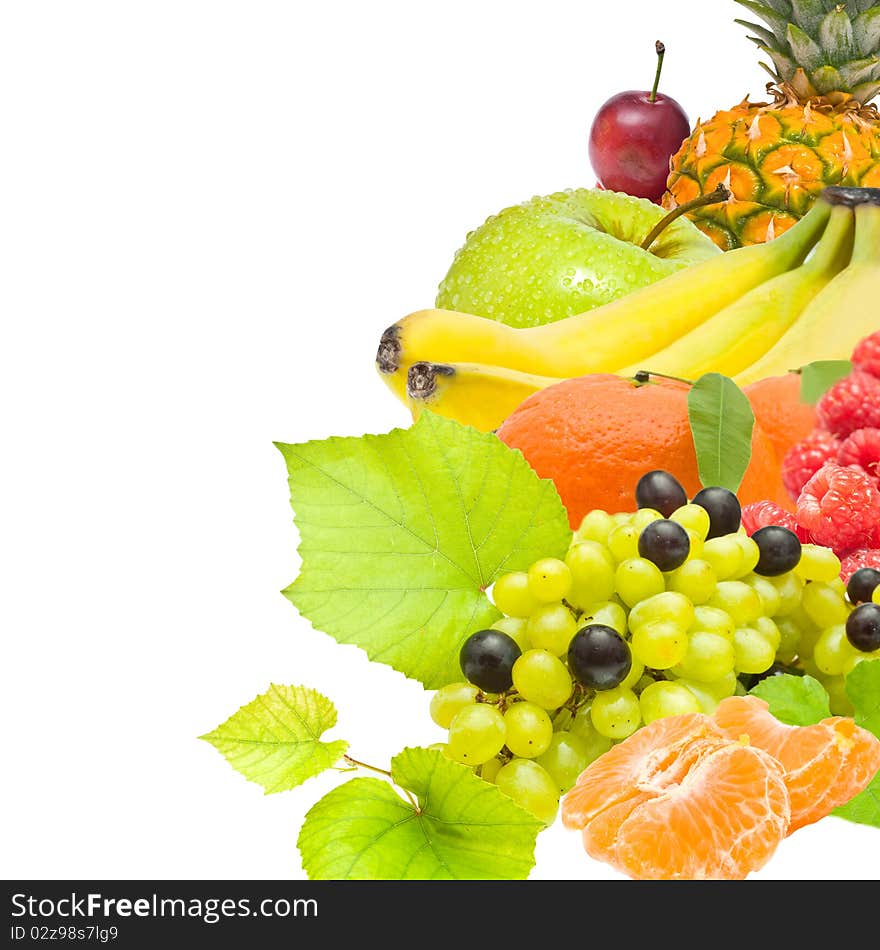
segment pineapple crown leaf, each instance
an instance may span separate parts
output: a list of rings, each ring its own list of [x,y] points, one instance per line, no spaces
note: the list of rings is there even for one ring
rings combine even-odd
[[[853,32],[854,40],[863,56],[880,55],[880,4],[858,15],[853,22]]]
[[[877,92],[878,75],[876,68],[880,59],[880,0],[742,0],[734,1],[754,13],[766,26],[747,20],[735,21],[751,31],[750,40],[769,56],[775,69],[764,63],[760,63],[777,82],[788,86],[804,99],[842,94],[866,104]]]

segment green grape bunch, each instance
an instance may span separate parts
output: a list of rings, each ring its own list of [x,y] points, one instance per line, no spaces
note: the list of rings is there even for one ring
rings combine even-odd
[[[770,527],[746,534],[737,495],[721,487],[704,488],[690,502],[673,476],[660,471],[644,474],[637,487],[635,512],[591,511],[584,517],[564,558],[542,558],[525,570],[499,576],[489,593],[502,619],[467,638],[458,657],[464,680],[439,688],[430,702],[430,716],[448,735],[438,746],[449,758],[466,765],[548,825],[556,818],[560,799],[594,760],[656,718],[691,713],[712,714],[722,698],[744,694],[764,677],[780,672],[812,675],[827,689],[834,714],[852,715],[843,680],[857,663],[880,656],[880,572],[855,576],[847,587],[840,577],[841,563],[831,549],[804,543],[785,527]]]

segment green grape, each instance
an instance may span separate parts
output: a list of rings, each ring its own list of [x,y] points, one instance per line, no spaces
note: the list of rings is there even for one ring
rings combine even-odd
[[[466,706],[457,713],[450,724],[446,754],[451,758],[463,764],[473,766],[479,765],[495,757],[505,745],[506,729],[502,714],[492,705],[480,703]]]
[[[571,695],[573,683],[567,668],[558,657],[547,651],[538,649],[533,649],[521,655],[514,664],[512,674],[514,686],[522,698],[547,710],[554,710],[561,706]]]
[[[572,577],[570,569],[565,562],[556,558],[543,558],[533,563],[529,568],[527,574],[529,592],[541,603],[550,603],[564,599],[570,591],[572,586]]]
[[[547,771],[530,759],[514,758],[500,769],[495,778],[496,786],[523,808],[548,826],[553,822],[558,811],[559,795],[556,784]]]
[[[701,560],[705,542],[697,533],[689,529],[685,529],[689,538],[689,550],[685,562],[686,563],[693,560]]]
[[[736,627],[733,643],[736,657],[736,671],[740,673],[762,673],[771,666],[775,658],[775,651],[770,641],[757,630],[751,627]]]
[[[846,596],[846,585],[839,575],[828,582],[829,586],[839,594],[842,598]]]
[[[680,678],[675,681],[677,685],[686,689],[695,699],[698,705],[698,711],[711,716],[715,711],[720,701],[707,687],[707,684],[698,682],[684,678]]]
[[[669,518],[674,521],[678,522],[689,531],[697,535],[701,541],[706,541],[710,528],[710,515],[702,506],[689,503],[675,510]]]
[[[446,743],[439,742],[429,744],[426,748],[430,751],[437,751],[441,752],[445,754],[446,750]]]
[[[580,619],[579,626],[584,626],[589,623],[602,624],[610,627],[624,637],[627,632],[627,614],[624,608],[618,603],[610,601],[602,601],[592,604],[585,608]]]
[[[740,580],[719,581],[715,592],[709,600],[709,605],[723,610],[731,616],[737,626],[745,626],[754,622],[762,613],[761,601],[755,590]]]
[[[629,524],[633,516],[633,512],[616,512],[611,515],[613,521],[616,527],[622,524]]]
[[[734,670],[736,659],[733,643],[720,634],[706,631],[696,631],[688,634],[687,653],[672,671],[678,675],[700,682],[713,682]]]
[[[659,621],[641,627],[632,635],[631,648],[634,657],[648,668],[660,670],[670,668],[680,663],[686,654],[688,646],[688,635],[685,629],[677,624],[669,621]]]
[[[527,618],[503,617],[491,625],[491,629],[498,630],[505,633],[513,639],[520,648],[521,652],[525,652],[532,647],[527,635]]]
[[[641,693],[639,700],[642,720],[646,724],[663,717],[691,713],[696,713],[701,711],[700,705],[693,693],[680,683],[668,681],[656,681]]]
[[[880,585],[873,591],[872,598],[872,602],[880,604]]]
[[[660,622],[674,623],[685,631],[695,619],[694,607],[687,597],[678,592],[666,591],[643,600],[634,606],[630,612],[628,619],[629,629],[633,632],[649,624]]]
[[[802,605],[804,610],[813,622],[820,630],[846,622],[849,615],[849,608],[841,595],[828,583],[815,581],[806,585],[803,592]]]
[[[559,732],[554,734],[547,749],[536,761],[551,776],[560,794],[564,794],[574,786],[581,773],[592,761],[587,743],[580,737],[571,733]]]
[[[429,712],[432,720],[441,728],[448,729],[455,715],[464,707],[475,703],[478,692],[477,687],[465,682],[458,682],[442,687],[436,691],[430,702]]]
[[[517,571],[501,575],[494,583],[491,594],[494,604],[502,613],[515,618],[526,618],[539,607],[540,603],[529,590],[528,581],[528,575],[524,572]]]
[[[591,602],[608,600],[614,592],[614,577],[616,564],[608,549],[599,543],[592,541],[585,541],[573,545],[566,554],[565,561],[571,573],[572,585],[568,600],[581,608]]]
[[[776,577],[766,578],[773,584],[780,596],[780,604],[775,613],[777,617],[789,616],[801,604],[804,582],[799,576],[792,571]]]
[[[845,660],[842,672],[843,677],[848,676],[856,666],[863,662],[873,662],[880,659],[880,649],[870,653],[865,653],[857,650],[853,650],[851,655]]]
[[[614,688],[597,693],[593,700],[590,711],[593,726],[601,735],[614,739],[623,739],[634,733],[639,727],[641,720],[639,700],[633,691],[619,686]]]
[[[778,616],[774,619],[780,634],[780,642],[777,648],[777,659],[784,663],[793,663],[798,654],[801,638],[801,629],[790,616]]]
[[[781,643],[781,632],[772,618],[763,616],[754,621],[752,626],[767,639],[775,653],[776,653]]]
[[[820,676],[820,681],[828,693],[830,710],[832,715],[850,717],[854,716],[854,708],[846,690],[845,676]]]
[[[738,533],[731,536],[740,547],[743,553],[743,560],[733,579],[739,579],[751,573],[757,564],[760,558],[760,550],[757,543],[745,533]]]
[[[704,543],[701,558],[710,563],[719,581],[728,580],[738,573],[744,561],[744,551],[732,535],[713,537]]]
[[[616,525],[611,515],[600,509],[596,509],[589,512],[585,515],[575,536],[575,541],[591,540],[602,544],[606,544],[610,533]]]
[[[526,635],[533,648],[544,649],[558,656],[565,654],[578,628],[577,623],[570,609],[561,603],[545,605],[532,614],[527,622]]]
[[[496,757],[482,764],[479,768],[479,776],[487,782],[494,783],[498,773],[504,763],[500,759]]]
[[[844,624],[838,624],[824,630],[816,641],[813,652],[813,660],[819,670],[828,675],[833,676],[841,675],[848,659],[852,654],[853,649],[846,637],[846,629]]]
[[[648,686],[657,681],[654,675],[648,673],[644,673],[632,688],[635,693],[639,696]]]
[[[827,583],[839,577],[841,567],[840,560],[831,549],[813,544],[802,544],[800,563],[794,568],[794,572],[804,581],[819,581]]]
[[[627,559],[618,566],[615,577],[615,586],[618,595],[625,605],[631,608],[641,601],[665,591],[665,581],[662,573],[652,562],[640,557]]]
[[[711,695],[719,701],[729,696],[734,695],[738,682],[739,682],[735,671],[731,671],[713,682],[702,684]]]
[[[704,605],[697,605],[694,610],[695,618],[689,629],[690,633],[698,630],[720,634],[732,642],[736,624],[728,613],[720,608]]]
[[[616,527],[610,534],[608,538],[608,549],[617,564],[629,559],[639,557],[638,542],[641,531],[632,524],[624,524]]]
[[[648,508],[640,508],[631,516],[630,523],[641,533],[642,530],[654,521],[663,519],[662,513],[656,509]]]
[[[781,606],[781,595],[776,586],[767,578],[752,573],[741,579],[757,593],[761,603],[762,612],[768,617],[777,615]]]
[[[503,715],[506,728],[506,745],[515,756],[526,758],[535,758],[546,750],[553,735],[553,725],[546,711],[533,703],[525,701],[512,704]]]
[[[626,688],[634,688],[644,673],[645,668],[643,663],[633,656],[632,659],[632,665],[630,671],[625,678],[621,681],[620,686]]]
[[[689,559],[682,566],[667,575],[667,586],[670,591],[680,593],[689,599],[693,605],[701,605],[706,603],[711,597],[717,586],[717,578],[714,570],[709,562],[699,558]]]
[[[614,743],[612,739],[599,733],[593,725],[589,703],[579,707],[570,723],[569,731],[571,735],[577,736],[585,743],[591,762],[612,747]]]

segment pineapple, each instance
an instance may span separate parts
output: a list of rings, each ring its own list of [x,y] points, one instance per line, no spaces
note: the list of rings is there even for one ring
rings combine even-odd
[[[754,104],[746,100],[704,122],[700,121],[672,159],[664,206],[670,209],[713,190],[720,182],[726,184],[734,195],[727,203],[710,205],[690,213],[697,226],[725,250],[767,241],[783,233],[807,212],[818,195],[828,185],[880,187],[880,112],[869,102],[880,90],[880,0],[735,0],[765,22],[766,26],[737,19],[755,35],[749,37],[772,61],[774,68],[762,63],[775,81],[766,86],[774,101]]]

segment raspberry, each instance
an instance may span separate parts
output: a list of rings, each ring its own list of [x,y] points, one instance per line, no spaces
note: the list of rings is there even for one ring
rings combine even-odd
[[[832,548],[840,558],[856,549],[871,547],[877,534],[880,523],[880,490],[872,477],[855,467],[845,467],[829,461],[813,475],[804,487],[797,504],[796,518],[799,524],[810,532],[810,536],[815,543]]]
[[[776,503],[768,500],[745,505],[742,510],[742,523],[749,537],[759,528],[773,525],[785,527],[798,534],[798,526],[795,517]]]
[[[784,485],[793,501],[797,502],[804,485],[826,461],[836,461],[840,441],[828,431],[816,428],[809,436],[789,449],[782,462],[781,474]]]
[[[863,339],[857,346],[851,355],[854,368],[859,371],[865,372],[874,376],[880,378],[880,330]]]
[[[880,379],[865,372],[853,371],[850,375],[834,384],[821,398],[816,407],[818,425],[828,430],[840,438],[845,438],[858,429],[872,427],[880,428]]]
[[[848,582],[853,573],[860,568],[867,567],[880,570],[880,549],[866,549],[857,550],[850,554],[841,561],[841,569],[840,576],[844,583]]]
[[[860,467],[873,477],[880,482],[880,428],[865,428],[856,430],[841,443],[838,451],[837,460],[838,464],[846,466],[856,465]]]

